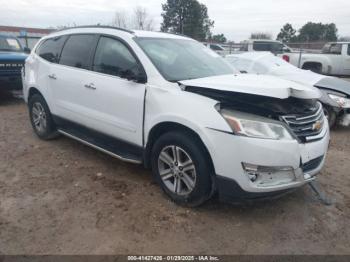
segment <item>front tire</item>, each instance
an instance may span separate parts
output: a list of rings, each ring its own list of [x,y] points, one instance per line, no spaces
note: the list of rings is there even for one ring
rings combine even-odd
[[[152,157],[151,161],[152,167],[152,171],[157,181],[165,193],[175,202],[179,204],[192,207],[201,205],[210,198],[212,186],[212,180],[213,170],[209,156],[200,140],[195,136],[186,132],[171,132],[163,135],[157,140],[152,149]]]
[[[37,136],[41,139],[45,140],[49,140],[54,138],[58,136],[58,135],[51,113],[45,100],[41,95],[36,94],[29,98],[28,104],[30,119],[33,128]]]

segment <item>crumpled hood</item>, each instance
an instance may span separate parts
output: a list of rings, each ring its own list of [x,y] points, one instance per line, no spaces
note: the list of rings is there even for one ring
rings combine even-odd
[[[198,87],[216,90],[237,92],[240,93],[257,95],[282,99],[292,97],[304,99],[317,99],[321,97],[321,93],[318,89],[311,86],[307,86],[272,76],[249,74],[232,74],[226,75],[217,76],[188,80],[179,81],[179,83],[185,86],[189,86]]]
[[[16,52],[0,51],[0,64],[2,60],[3,61],[19,61],[24,62],[28,55],[25,53],[20,52]]]
[[[336,91],[338,91],[345,94],[349,97],[350,95],[350,82],[345,80],[334,77],[325,77],[323,78],[314,85],[321,88],[323,88],[330,89]]]

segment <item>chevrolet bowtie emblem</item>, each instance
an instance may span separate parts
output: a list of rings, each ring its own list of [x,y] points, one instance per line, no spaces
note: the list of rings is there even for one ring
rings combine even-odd
[[[312,129],[314,131],[320,131],[322,127],[322,122],[321,121],[317,121],[313,124]]]

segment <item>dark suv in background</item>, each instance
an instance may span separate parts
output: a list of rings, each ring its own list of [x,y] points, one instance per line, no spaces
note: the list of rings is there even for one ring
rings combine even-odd
[[[24,49],[21,44],[17,38],[10,36],[0,35],[0,91],[5,91],[18,89],[18,90],[22,88],[21,77],[21,70],[27,57],[27,53],[30,53],[30,49],[25,47]]]

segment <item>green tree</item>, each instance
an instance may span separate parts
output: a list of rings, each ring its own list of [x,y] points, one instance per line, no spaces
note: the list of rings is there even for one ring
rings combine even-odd
[[[218,35],[214,35],[209,38],[209,40],[217,43],[226,43],[227,41],[227,39],[224,34],[216,34]]]
[[[336,41],[337,39],[337,34],[338,30],[335,24],[334,23],[326,24],[309,22],[303,26],[299,31],[298,40],[301,41]]]
[[[292,26],[291,24],[287,23],[281,28],[281,30],[277,37],[277,40],[284,42],[282,43],[287,43],[292,41],[296,39],[296,31]]]
[[[210,29],[214,26],[214,21],[209,19],[207,7],[196,0],[167,0],[166,4],[162,4],[163,14],[162,12],[163,21],[161,25],[161,31],[165,32],[169,32],[183,34],[191,37],[198,40],[203,41],[207,39],[212,35]]]

